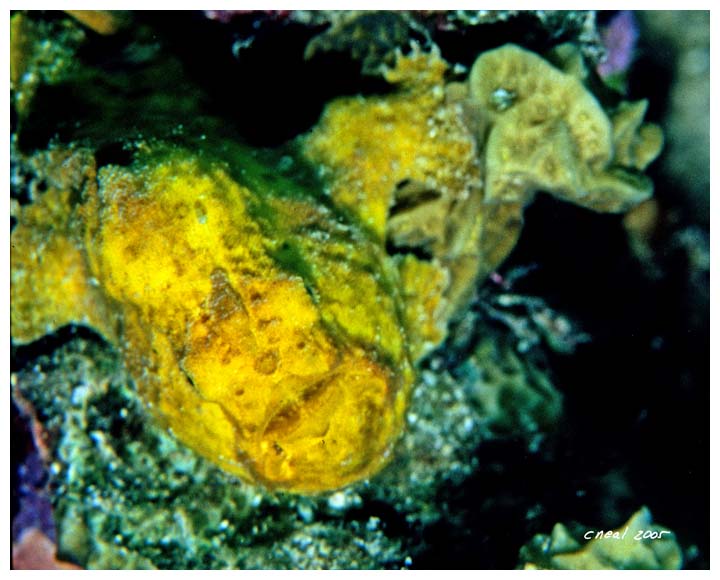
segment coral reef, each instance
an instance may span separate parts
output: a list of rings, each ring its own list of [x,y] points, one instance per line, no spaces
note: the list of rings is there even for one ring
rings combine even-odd
[[[586,530],[582,537],[591,540],[584,545],[578,542],[563,524],[556,524],[550,536],[538,535],[520,551],[520,558],[526,569],[616,570],[621,569],[680,569],[682,565],[682,553],[671,531],[653,522],[649,510],[645,506],[633,514],[626,524],[614,530],[604,531]]]
[[[235,11],[174,13],[89,11],[11,13],[11,383],[13,399],[13,558],[15,567],[156,568],[305,568],[514,567],[518,560],[528,568],[702,568],[708,553],[697,514],[704,514],[702,455],[702,357],[709,300],[709,235],[672,202],[685,193],[675,162],[650,166],[664,145],[662,106],[656,89],[639,87],[652,73],[647,35],[664,17],[584,11]],[[590,539],[578,524],[556,525],[551,536],[537,535],[559,521],[617,523],[640,504],[650,506],[678,535],[653,525],[644,507],[624,527]],[[693,35],[673,41],[674,70],[703,82],[703,49]],[[691,133],[678,113],[672,140]],[[622,539],[641,530],[651,535],[629,544]],[[669,504],[687,488],[683,510]],[[678,469],[661,472],[670,454]]]
[[[224,145],[231,164],[223,165],[211,154],[196,156],[181,148],[139,141],[131,168],[105,167],[96,175],[90,152],[51,152],[47,172],[51,188],[34,203],[17,210],[12,262],[13,338],[24,343],[72,321],[90,325],[120,347],[145,399],[165,425],[193,449],[247,480],[303,492],[333,489],[373,474],[386,463],[399,433],[413,379],[412,366],[444,339],[448,321],[468,303],[477,279],[495,268],[515,245],[524,207],[538,188],[600,211],[622,211],[650,195],[651,183],[610,163],[641,169],[660,151],[660,130],[640,125],[645,106],[625,106],[617,115],[616,129],[578,78],[562,72],[528,51],[510,45],[481,55],[472,68],[467,86],[443,84],[448,65],[436,51],[399,55],[385,78],[400,88],[386,97],[340,99],[331,103],[317,127],[298,144],[325,177],[329,203],[318,190],[275,177],[242,146]],[[429,252],[432,262],[401,253],[392,258],[384,252],[387,246]],[[37,287],[45,294],[37,305]]]

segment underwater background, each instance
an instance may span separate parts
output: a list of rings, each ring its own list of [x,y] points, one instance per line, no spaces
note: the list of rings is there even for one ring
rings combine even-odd
[[[13,568],[318,569],[709,568],[709,11],[206,11],[188,12],[16,11],[11,14],[11,280],[12,510]],[[498,78],[522,78],[517,87],[495,85],[485,100],[482,58],[496,58]],[[259,392],[258,400],[240,405],[245,390]],[[261,323],[276,320],[280,330],[272,336]],[[621,539],[594,533],[630,529]]]

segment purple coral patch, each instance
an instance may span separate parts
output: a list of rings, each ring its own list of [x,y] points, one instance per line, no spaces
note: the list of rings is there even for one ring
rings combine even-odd
[[[48,483],[48,474],[47,467],[40,454],[33,440],[32,434],[32,424],[34,417],[19,406],[19,413],[14,417],[13,426],[13,445],[19,448],[14,450],[20,455],[16,473],[14,477],[16,484],[16,499],[18,508],[12,523],[12,535],[13,541],[17,542],[26,530],[33,528],[41,530],[50,540],[55,541],[56,535],[51,503],[47,487]]]
[[[616,14],[602,32],[602,39],[607,51],[607,59],[598,65],[597,70],[598,74],[604,78],[612,75],[624,73],[632,63],[639,34],[636,20],[633,12],[625,10]]]

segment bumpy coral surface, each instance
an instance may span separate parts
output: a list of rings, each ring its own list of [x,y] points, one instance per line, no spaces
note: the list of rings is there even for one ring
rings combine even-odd
[[[470,102],[481,109],[489,120],[485,148],[486,185],[485,196],[489,218],[482,242],[493,262],[502,260],[519,235],[522,209],[537,191],[544,191],[596,211],[622,212],[652,195],[652,182],[636,173],[658,155],[662,146],[660,129],[652,125],[640,126],[646,103],[623,104],[615,118],[610,118],[595,98],[582,83],[583,70],[571,54],[565,56],[566,73],[533,53],[512,44],[481,54],[474,64],[469,77]],[[629,150],[641,152],[637,156],[628,154]]]

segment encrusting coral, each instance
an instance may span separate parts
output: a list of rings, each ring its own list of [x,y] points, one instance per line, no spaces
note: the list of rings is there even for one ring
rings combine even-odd
[[[632,172],[645,166],[660,150],[659,131],[641,126],[642,105],[621,107],[612,120],[576,77],[513,45],[480,55],[466,84],[444,84],[448,65],[436,52],[399,55],[385,76],[398,90],[383,96],[342,98],[330,103],[318,125],[294,145],[319,171],[325,186],[288,179],[239,144],[225,149],[205,143],[200,155],[185,147],[140,140],[130,166],[105,166],[96,173],[92,154],[84,149],[51,149],[45,162],[48,175],[57,175],[34,203],[15,209],[18,224],[12,235],[12,335],[17,342],[27,342],[72,321],[92,326],[122,350],[128,367],[154,414],[183,442],[228,471],[248,480],[301,493],[334,489],[372,475],[388,462],[394,442],[402,431],[406,406],[414,378],[413,365],[443,340],[449,320],[466,306],[477,280],[497,267],[516,242],[524,206],[539,189],[600,211],[622,211],[650,196],[650,182]]]
[[[491,125],[486,144],[486,201],[505,200],[526,200],[529,193],[542,190],[598,211],[623,211],[652,195],[652,183],[646,178],[639,178],[627,170],[642,169],[659,153],[662,144],[657,127],[640,127],[647,103],[623,104],[613,119],[609,118],[595,98],[574,75],[563,72],[536,55],[513,44],[482,54],[472,67],[469,80],[470,97],[489,117]]]
[[[403,286],[409,305],[424,300],[418,307],[423,328],[413,334],[425,341],[412,347],[417,357],[432,349],[444,335],[448,320],[466,304],[476,281],[493,271],[511,251],[520,233],[523,209],[540,190],[597,211],[624,212],[652,194],[651,180],[636,174],[661,152],[662,134],[657,126],[642,123],[647,102],[622,103],[611,119],[581,81],[585,70],[577,50],[565,44],[554,55],[563,61],[565,73],[535,54],[512,44],[479,55],[466,83],[442,83],[449,66],[436,52],[397,55],[396,65],[384,76],[399,89],[387,96],[354,97],[333,101],[305,142],[306,153],[328,176],[334,201],[354,212],[392,247],[429,253],[429,259],[419,268],[412,253],[395,255],[400,270],[413,269]]]

